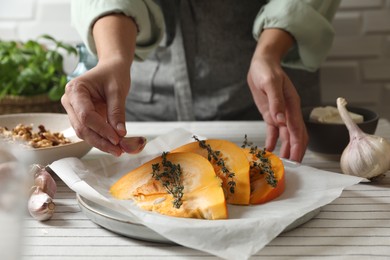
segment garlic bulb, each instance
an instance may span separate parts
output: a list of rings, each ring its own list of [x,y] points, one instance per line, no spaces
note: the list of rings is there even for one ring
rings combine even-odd
[[[31,216],[40,221],[44,221],[49,219],[53,216],[55,207],[55,205],[52,199],[49,195],[44,192],[43,192],[41,188],[34,186],[36,187],[33,187],[34,190],[28,202],[28,209],[31,215]]]
[[[337,105],[340,115],[349,131],[350,141],[348,145],[343,152],[341,158],[340,163],[342,172],[349,175],[353,175],[369,179],[373,178],[382,174],[390,169],[390,143],[385,139],[379,136],[371,135],[364,133],[351,118],[346,108],[347,102],[344,98],[337,98]]]

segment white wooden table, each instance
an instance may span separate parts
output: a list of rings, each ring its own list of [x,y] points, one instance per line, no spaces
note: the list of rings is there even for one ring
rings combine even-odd
[[[295,259],[299,258],[310,259],[367,259],[371,258],[390,259],[390,171],[380,183],[358,184],[346,189],[338,199],[323,207],[320,213],[311,220],[295,229],[280,235],[252,258],[255,259]],[[26,215],[24,224],[23,259],[51,260],[104,259],[216,259],[216,257],[202,252],[176,245],[155,243],[136,240],[118,235],[100,227],[92,222],[82,213],[76,200],[76,194],[67,187],[61,180],[57,179],[58,189],[55,201],[57,205],[56,212],[52,219],[46,222],[37,222]],[[129,134],[150,136],[161,134],[178,127],[182,127],[200,135],[210,138],[225,138],[241,144],[245,132],[255,144],[263,145],[265,138],[264,124],[260,122],[204,122],[182,123],[128,123],[128,130]],[[340,172],[338,161],[331,161],[307,151],[303,164],[318,168],[336,172]],[[390,140],[390,123],[385,120],[380,120],[376,134],[380,135]]]

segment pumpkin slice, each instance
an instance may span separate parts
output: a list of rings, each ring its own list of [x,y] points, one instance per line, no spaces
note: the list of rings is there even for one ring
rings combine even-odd
[[[209,157],[209,152],[206,148],[202,148],[198,140],[180,147],[171,152],[191,152],[196,153],[210,160],[218,177],[220,177],[222,181],[222,186],[224,190],[227,203],[231,204],[248,205],[250,198],[249,164],[245,154],[241,148],[232,142],[224,140],[210,139],[211,140],[200,141],[210,146],[213,152],[219,152],[219,158],[223,159],[223,165],[212,157]],[[234,173],[234,176],[228,177],[230,173]],[[224,166],[227,172],[223,172]]]
[[[245,148],[244,151],[249,161],[251,166],[250,173],[250,185],[251,189],[250,198],[250,204],[262,204],[272,200],[278,197],[284,192],[285,188],[285,172],[283,163],[281,159],[276,155],[270,152],[261,150],[257,150],[254,152],[249,148]],[[263,159],[261,161],[256,155],[256,153],[260,153]],[[261,165],[263,167],[254,167],[254,164]],[[267,167],[271,167],[268,170]]]
[[[162,172],[164,167],[162,165],[163,159],[161,156],[150,161],[144,164],[125,175],[121,178],[111,187],[110,192],[112,196],[118,199],[133,199],[138,206],[146,210],[157,212],[161,214],[172,216],[190,218],[217,219],[227,219],[227,209],[223,191],[221,187],[221,181],[215,174],[213,167],[208,160],[194,153],[170,153],[166,155],[166,159],[173,164],[181,166],[180,184],[183,191],[179,208],[175,207],[176,203],[174,196],[167,191],[166,187],[163,186],[162,181],[158,180],[152,175],[154,165],[160,165],[158,172]]]

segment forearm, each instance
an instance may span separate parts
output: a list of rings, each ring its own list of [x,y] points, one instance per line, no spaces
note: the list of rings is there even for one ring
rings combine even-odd
[[[327,54],[330,50],[334,35],[334,32],[331,21],[341,0],[270,0],[259,13],[255,20],[253,28],[253,33],[255,40],[259,39],[261,33],[268,28],[279,28],[293,35],[296,43],[292,47],[283,59],[283,65],[287,67],[303,69],[310,71],[314,71],[318,69],[321,64],[325,59]]]
[[[130,67],[131,64],[134,58],[137,32],[137,27],[133,19],[127,16],[120,14],[111,14],[103,17],[96,21],[93,27],[92,31],[96,46],[98,57],[101,61],[109,59],[116,58]]]
[[[255,53],[255,57],[261,56],[263,57],[267,57],[281,61],[283,58],[294,44],[294,38],[287,32],[283,30],[270,28],[271,29],[264,29],[259,38],[257,46]]]

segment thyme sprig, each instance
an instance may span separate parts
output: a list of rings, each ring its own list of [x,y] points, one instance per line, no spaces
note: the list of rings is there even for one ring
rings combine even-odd
[[[169,194],[170,194],[174,197],[173,206],[178,209],[183,204],[182,200],[184,187],[181,180],[182,173],[182,169],[180,164],[175,164],[168,160],[167,161],[167,156],[168,152],[162,152],[162,161],[160,165],[160,163],[152,164],[152,176],[155,180],[159,181]],[[162,165],[162,171],[160,170]]]
[[[247,146],[249,147],[253,146],[253,142],[249,142],[247,136],[247,134],[244,135],[244,140],[242,146],[241,144],[241,148],[246,148]]]
[[[251,142],[248,141],[247,136],[245,134],[243,143],[241,147],[245,149],[248,145],[250,148],[250,153],[254,155],[258,160],[256,161],[252,161],[250,165],[250,169],[257,169],[260,175],[261,174],[266,174],[266,180],[268,184],[275,188],[277,185],[277,180],[272,169],[272,165],[271,161],[267,158],[265,157],[266,153],[266,148],[260,149]]]
[[[229,186],[229,192],[234,195],[236,184],[236,183],[234,179],[235,175],[235,173],[230,171],[226,166],[224,159],[221,156],[221,152],[217,150],[213,150],[209,144],[207,144],[205,140],[201,140],[196,136],[194,134],[193,138],[199,143],[199,145],[202,149],[206,149],[208,153],[208,157],[207,159],[211,162],[215,162],[215,163],[221,170],[225,177],[229,178],[229,180],[227,183]]]

